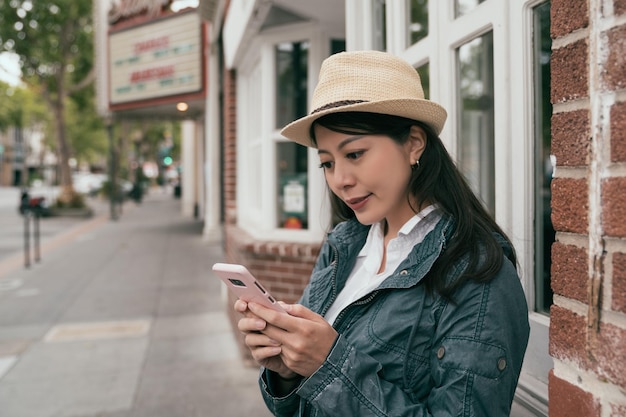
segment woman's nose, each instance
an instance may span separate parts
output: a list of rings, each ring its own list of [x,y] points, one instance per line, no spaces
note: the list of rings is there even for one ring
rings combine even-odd
[[[333,180],[335,188],[343,189],[351,186],[355,184],[355,177],[350,167],[345,164],[336,164],[333,173]]]

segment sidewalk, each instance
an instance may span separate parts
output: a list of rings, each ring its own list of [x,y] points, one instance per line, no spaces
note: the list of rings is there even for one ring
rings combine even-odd
[[[201,241],[202,222],[180,217],[180,201],[157,191],[147,196],[140,206],[127,202],[119,221],[109,221],[106,210],[42,242],[42,262],[26,270],[11,257],[0,260],[0,417],[189,417],[200,416],[269,417],[257,387],[257,370],[243,365],[225,310],[220,282],[209,272],[213,263],[222,260],[222,246]]]

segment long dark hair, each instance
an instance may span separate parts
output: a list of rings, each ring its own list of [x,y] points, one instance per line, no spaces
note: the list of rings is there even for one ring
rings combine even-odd
[[[430,127],[421,122],[396,116],[375,113],[355,112],[340,112],[323,116],[315,121],[311,127],[310,135],[315,145],[314,125],[320,125],[328,129],[345,134],[361,134],[386,135],[399,144],[404,144],[408,139],[411,127],[418,126],[423,129],[427,136],[426,145],[420,159],[418,168],[412,171],[408,186],[411,194],[417,201],[417,207],[421,207],[424,202],[436,203],[445,214],[453,219],[453,233],[441,255],[425,279],[426,288],[450,299],[453,292],[466,281],[487,282],[498,272],[502,265],[504,252],[497,234],[508,243],[509,248],[505,254],[513,264],[517,266],[516,254],[509,239],[478,199],[457,167],[438,136]],[[355,213],[339,198],[330,191],[333,214],[342,221],[355,217]],[[470,263],[458,278],[451,282],[445,278],[464,256]]]

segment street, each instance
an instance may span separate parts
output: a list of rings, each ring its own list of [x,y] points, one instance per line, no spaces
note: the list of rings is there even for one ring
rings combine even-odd
[[[106,203],[93,200],[95,215],[91,218],[46,218],[41,220],[42,260],[28,268],[23,265],[23,221],[17,211],[19,189],[0,189],[0,417],[118,417],[269,416],[258,391],[257,381],[258,369],[243,365],[233,331],[226,316],[222,285],[210,272],[213,263],[222,260],[221,243],[202,242],[202,222],[183,218],[180,213],[180,201],[159,190],[151,191],[142,204],[126,203],[119,221],[109,221]]]

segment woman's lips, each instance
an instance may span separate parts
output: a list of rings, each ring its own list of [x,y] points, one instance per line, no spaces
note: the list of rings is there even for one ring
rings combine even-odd
[[[371,194],[366,195],[368,196],[361,197],[345,200],[346,204],[354,211],[357,211],[364,207],[368,201]]]

